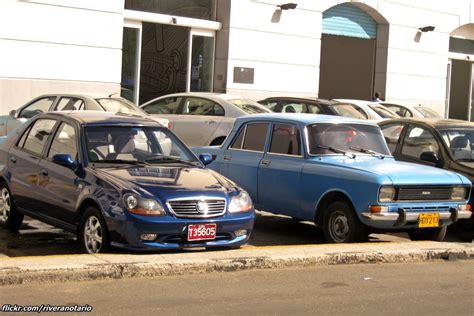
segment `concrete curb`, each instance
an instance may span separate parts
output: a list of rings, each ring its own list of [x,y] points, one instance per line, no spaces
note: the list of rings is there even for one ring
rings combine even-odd
[[[391,244],[384,245],[378,244],[324,245],[284,247],[267,247],[215,252],[193,252],[169,254],[121,255],[76,255],[41,257],[9,258],[0,260],[0,285],[93,280],[164,276],[218,272],[226,272],[244,270],[343,264],[378,263],[409,263],[436,260],[474,259],[474,244],[461,244],[426,242],[415,243]]]

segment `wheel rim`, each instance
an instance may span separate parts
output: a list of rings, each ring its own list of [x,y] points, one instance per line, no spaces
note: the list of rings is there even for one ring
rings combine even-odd
[[[335,211],[331,216],[329,220],[329,232],[332,239],[336,242],[344,242],[347,238],[349,234],[350,229],[346,215],[343,212],[339,211]]]
[[[90,216],[87,220],[85,224],[84,231],[84,239],[85,247],[88,253],[96,253],[100,252],[102,246],[103,240],[103,231],[100,222],[98,218],[94,216]]]
[[[11,206],[11,202],[10,195],[8,189],[4,188],[3,187],[0,193],[0,220],[4,222],[8,220],[10,214]]]

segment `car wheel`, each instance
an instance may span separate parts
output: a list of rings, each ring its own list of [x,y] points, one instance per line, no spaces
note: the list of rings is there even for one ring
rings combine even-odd
[[[443,241],[445,237],[447,229],[447,226],[442,226],[444,227],[432,228],[419,229],[413,230],[408,232],[409,238],[413,241],[425,240],[438,241]]]
[[[366,239],[365,226],[359,221],[349,204],[340,200],[329,205],[325,214],[323,228],[326,241],[330,243],[346,243],[362,241]]]
[[[13,231],[17,231],[20,227],[23,221],[24,215],[17,210],[13,202],[12,196],[6,184],[1,182],[0,187],[0,222],[3,226],[5,228]]]
[[[94,207],[89,207],[84,213],[81,219],[78,240],[79,240],[82,251],[89,254],[102,253],[107,251],[110,243],[108,230],[105,221],[102,216],[102,215],[98,209]]]

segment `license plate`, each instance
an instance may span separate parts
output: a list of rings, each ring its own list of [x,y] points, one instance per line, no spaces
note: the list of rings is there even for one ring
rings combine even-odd
[[[189,225],[188,228],[188,241],[209,240],[214,240],[216,236],[216,224],[198,224],[194,225]]]
[[[418,223],[418,227],[422,228],[425,227],[438,227],[439,225],[439,213],[420,213]]]

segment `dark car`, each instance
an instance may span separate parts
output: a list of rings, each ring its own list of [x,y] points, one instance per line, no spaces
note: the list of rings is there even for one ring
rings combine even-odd
[[[271,97],[257,102],[274,112],[291,113],[302,113],[321,114],[342,116],[360,119],[367,119],[367,116],[355,105],[350,103],[307,97],[308,98],[290,97]]]
[[[474,181],[474,123],[459,120],[443,119],[396,119],[379,123],[389,148],[394,157],[398,160],[412,162],[429,165],[457,172]],[[455,226],[461,237],[467,240],[472,240],[474,233],[474,219],[472,215],[470,220],[459,221]],[[474,196],[471,191],[470,205],[474,204]]]
[[[187,247],[238,247],[248,241],[254,222],[254,208],[248,194],[234,183],[203,165],[212,162],[212,155],[202,155],[198,158],[168,129],[149,119],[130,115],[91,111],[74,111],[49,113],[38,115],[7,138],[0,148],[0,219],[7,228],[14,230],[20,229],[24,214],[44,222],[77,234],[82,248],[87,253],[105,252],[109,245],[138,250],[167,249],[177,249]]]

